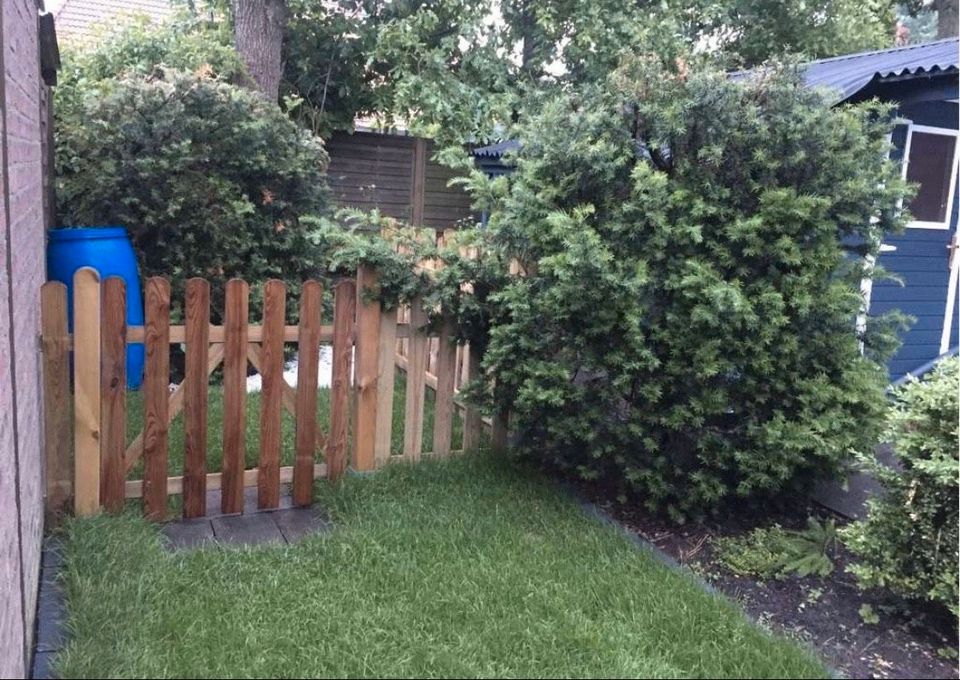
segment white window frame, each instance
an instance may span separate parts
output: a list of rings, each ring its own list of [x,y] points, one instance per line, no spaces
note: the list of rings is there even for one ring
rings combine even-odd
[[[901,176],[906,181],[913,133],[915,132],[954,137],[954,152],[944,220],[940,222],[914,220],[907,224],[907,228],[949,230],[953,209],[954,195],[960,158],[960,130],[915,124],[908,120],[906,140],[903,151],[901,166]]]

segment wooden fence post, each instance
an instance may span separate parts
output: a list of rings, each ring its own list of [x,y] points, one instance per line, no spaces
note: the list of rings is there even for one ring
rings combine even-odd
[[[75,471],[74,508],[76,516],[88,516],[96,513],[99,508],[100,478],[100,411],[101,405],[100,382],[100,317],[101,297],[99,273],[92,268],[82,267],[74,275],[74,413]]]
[[[45,441],[46,483],[46,515],[51,527],[66,509],[72,487],[72,440],[69,362],[69,335],[67,317],[67,297],[66,286],[61,282],[49,281],[41,286],[41,307]]]
[[[111,276],[102,283],[101,366],[101,429],[102,437],[100,463],[101,467],[100,490],[101,504],[111,512],[119,512],[123,510],[125,473],[124,456],[126,441],[126,295],[125,283],[122,278]]]
[[[327,475],[330,480],[335,481],[343,474],[346,463],[347,427],[353,345],[353,333],[355,318],[356,288],[353,281],[342,281],[335,287],[335,303],[332,360],[330,428],[326,452]]]
[[[358,297],[356,333],[356,425],[353,435],[353,468],[359,472],[375,470],[375,439],[377,423],[377,393],[381,312],[379,300],[369,298],[378,293],[377,273],[370,265],[361,265],[358,271],[357,293]]]

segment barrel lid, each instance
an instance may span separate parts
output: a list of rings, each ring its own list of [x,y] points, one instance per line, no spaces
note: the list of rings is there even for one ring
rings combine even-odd
[[[49,239],[57,241],[103,239],[120,238],[127,239],[127,232],[125,228],[121,226],[98,226],[96,227],[62,227],[53,229],[48,232]]]

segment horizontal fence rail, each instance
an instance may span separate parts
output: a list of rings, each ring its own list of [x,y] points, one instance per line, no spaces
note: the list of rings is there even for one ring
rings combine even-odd
[[[170,282],[160,277],[147,278],[144,288],[144,326],[127,326],[125,281],[114,276],[101,281],[95,269],[81,268],[73,280],[73,330],[68,330],[66,285],[48,281],[41,289],[45,413],[47,432],[48,510],[52,517],[70,507],[78,515],[120,510],[133,499],[140,499],[145,516],[159,521],[168,517],[170,496],[181,496],[184,518],[244,512],[245,488],[256,488],[258,509],[278,508],[282,485],[289,485],[294,505],[311,504],[315,478],[339,479],[349,465],[356,471],[370,471],[394,460],[417,461],[424,455],[446,456],[453,452],[454,420],[462,421],[462,451],[478,448],[486,421],[477,410],[456,397],[460,387],[478,375],[479,367],[468,346],[455,344],[455,326],[447,319],[433,332],[421,300],[399,309],[384,310],[368,290],[378,286],[375,270],[361,266],[356,279],[340,281],[333,290],[333,319],[323,322],[324,290],[319,281],[306,281],[301,288],[298,319],[291,326],[285,317],[287,286],[277,279],[262,284],[262,319],[249,320],[250,285],[237,278],[226,283],[222,325],[211,324],[210,282],[197,278],[185,282],[184,325],[171,325]],[[126,346],[143,342],[146,356],[142,389],[143,427],[139,433],[128,432]],[[219,370],[222,395],[221,470],[208,470],[209,398],[212,376]],[[261,376],[256,466],[247,468],[247,379],[252,370]],[[319,356],[324,345],[330,354],[329,425],[323,429],[317,415]],[[171,424],[182,415],[183,470],[170,470]],[[296,345],[298,360],[296,387],[284,380],[286,345]],[[294,423],[291,465],[283,465],[283,411]],[[183,380],[171,385],[170,358],[174,345],[183,350]],[[431,451],[423,452],[427,390],[433,394]],[[394,398],[400,375],[406,375],[402,404]],[[220,508],[208,508],[208,492],[219,491]],[[402,408],[402,432],[395,432],[395,407]]]

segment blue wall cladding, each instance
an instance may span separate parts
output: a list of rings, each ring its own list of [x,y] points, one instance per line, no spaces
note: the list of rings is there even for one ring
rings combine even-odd
[[[908,228],[903,234],[886,236],[883,244],[895,247],[895,251],[882,253],[878,261],[884,268],[900,277],[904,284],[891,281],[878,281],[874,283],[870,308],[872,315],[897,309],[916,318],[914,325],[901,336],[903,344],[888,365],[890,376],[893,380],[937,357],[940,353],[949,282],[948,247],[957,229],[958,204],[960,191],[955,187],[952,214],[948,229]],[[939,101],[914,104],[900,109],[900,115],[919,125],[957,129],[958,108],[956,104]],[[900,161],[906,137],[906,125],[895,129],[892,140],[895,147],[892,157]],[[957,302],[952,323],[951,346],[957,344]]]

